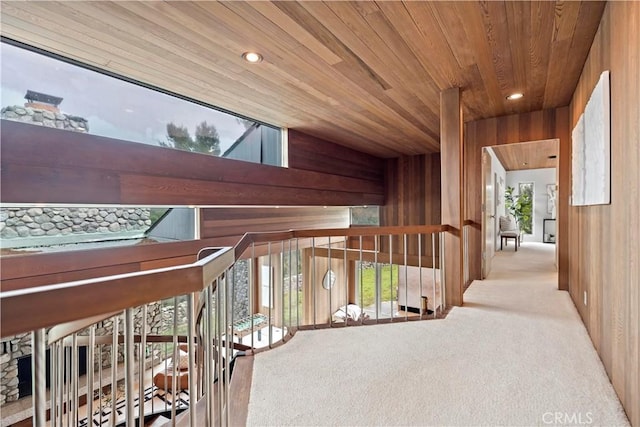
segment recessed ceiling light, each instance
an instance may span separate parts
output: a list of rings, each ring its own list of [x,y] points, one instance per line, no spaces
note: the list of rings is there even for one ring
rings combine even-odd
[[[264,57],[260,54],[256,52],[246,52],[242,54],[242,58],[248,62],[253,63],[258,63],[262,61]]]
[[[521,98],[524,96],[523,93],[512,93],[505,98],[508,100],[516,100]]]

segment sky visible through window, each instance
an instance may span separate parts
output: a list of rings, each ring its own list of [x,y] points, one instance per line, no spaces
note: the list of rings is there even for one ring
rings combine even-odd
[[[167,141],[167,123],[186,127],[190,134],[194,135],[197,125],[204,121],[216,127],[220,138],[220,149],[223,154],[245,131],[245,125],[237,118],[231,115],[133,84],[73,65],[5,43],[0,43],[1,55],[1,107],[24,105],[27,89],[63,98],[59,108],[62,113],[82,117],[88,120],[90,134],[155,145]]]

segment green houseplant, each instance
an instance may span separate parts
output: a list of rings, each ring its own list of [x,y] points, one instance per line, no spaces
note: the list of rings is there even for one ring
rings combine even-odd
[[[514,194],[515,188],[508,186],[505,192],[505,206],[510,215],[514,217],[519,228],[524,234],[532,234],[532,214],[533,210],[532,195],[532,190],[530,187],[526,187],[519,195]]]

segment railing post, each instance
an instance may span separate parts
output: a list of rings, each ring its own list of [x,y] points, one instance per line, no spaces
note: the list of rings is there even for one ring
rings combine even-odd
[[[113,333],[112,340],[111,363],[111,403],[110,426],[115,427],[117,424],[117,374],[118,352],[119,319],[119,315],[113,316]]]
[[[312,272],[311,289],[313,304],[313,328],[315,328],[317,324],[316,301],[317,296],[316,293],[316,268],[315,245],[315,238],[312,238],[311,257],[312,255]]]
[[[441,282],[440,286],[441,292],[441,313],[447,308],[446,297],[446,288],[447,290],[446,282],[447,278],[445,264],[446,266],[446,260],[445,243],[445,239],[444,232],[439,232],[440,242],[440,262],[439,260],[440,268],[440,274]]]
[[[46,356],[45,329],[39,329],[32,332],[32,366],[33,380],[32,384],[33,418],[33,425],[36,427],[44,427],[46,424]]]
[[[436,255],[435,234],[433,233],[431,234],[432,240],[432,270],[433,292],[433,303],[432,301],[434,319],[438,316],[436,315],[437,310],[435,305],[436,303],[436,284],[437,280],[436,271]],[[437,259],[441,260],[442,251]],[[440,270],[442,274],[442,267],[440,264]],[[442,302],[441,304],[441,313],[442,311]],[[442,286],[442,279],[441,281],[441,288]],[[441,299],[443,297],[441,293]],[[439,235],[440,236],[441,232]]]
[[[350,286],[349,279],[349,264],[347,258],[347,252],[349,249],[349,237],[345,235],[344,239],[343,262],[344,277],[345,299],[345,315],[346,313],[346,309],[350,303],[349,298],[350,294],[349,290]],[[347,320],[345,317],[345,326],[349,326]]]
[[[50,414],[51,424],[55,426],[57,419],[57,393],[58,385],[57,381],[58,359],[58,352],[57,354],[58,343],[53,343],[50,347],[50,352],[51,356],[50,361],[50,376],[51,380],[50,383]]]
[[[72,334],[71,353],[71,367],[72,365],[71,374],[72,399],[71,408],[71,419],[75,426],[77,425],[79,420],[78,412],[79,406],[79,361],[78,350],[77,333]]]
[[[275,300],[274,295],[275,285],[274,283],[275,275],[272,270],[272,261],[271,242],[268,242],[268,275],[269,273],[268,282],[268,325],[269,329],[268,334],[268,340],[269,348],[272,348],[273,340],[273,305]]]
[[[298,330],[300,326],[300,289],[301,285],[298,280],[300,275],[300,272],[298,268],[299,262],[302,263],[300,250],[299,245],[299,240],[300,239],[296,238],[296,270],[295,268],[296,274],[296,315],[296,326]]]
[[[89,332],[89,343],[87,351],[87,381],[86,385],[87,405],[87,420],[89,425],[92,421],[93,415],[93,406],[94,384],[94,373],[95,367],[94,363],[95,357],[95,325],[91,325]],[[54,419],[52,415],[51,419]]]
[[[419,279],[419,294],[422,298],[423,288],[423,279],[422,256],[422,234],[419,232],[417,236],[418,240],[418,257]],[[424,314],[422,308],[421,304],[420,311],[420,319],[422,319]],[[432,268],[436,268],[433,262],[432,263]],[[435,288],[435,281],[434,283],[434,290]],[[408,301],[408,294],[406,299]]]
[[[332,290],[332,283],[331,279],[332,273],[331,245],[331,236],[328,236],[328,268],[325,274],[329,274],[329,288],[327,289],[328,297],[328,312],[329,326],[333,328],[332,313],[332,296],[331,298]],[[345,322],[347,321],[346,316],[346,306],[345,309]],[[324,286],[324,277],[323,281],[322,285]]]
[[[358,276],[358,280],[360,300],[360,304],[361,310],[365,310],[364,309],[363,280],[362,276],[363,272],[363,237],[361,234],[359,237],[359,255]],[[361,312],[361,323],[364,323],[364,314],[365,313]]]
[[[257,281],[255,280],[257,272],[255,271],[256,267],[255,254],[255,243],[251,243],[251,256],[249,264],[249,313],[251,333],[250,338],[250,343],[253,353],[255,346],[254,339],[255,329],[255,325],[253,321],[253,315],[257,313],[254,306],[255,304],[254,299],[259,297],[255,290],[257,285]]]
[[[206,396],[205,400],[207,412],[206,425],[210,426],[214,425],[215,417],[215,408],[213,399],[214,393],[214,380],[215,372],[214,357],[216,357],[216,352],[214,347],[213,326],[214,319],[213,308],[213,284],[210,284],[206,290],[206,317],[206,321],[204,329],[205,336],[204,345],[205,378]],[[218,283],[219,277],[215,283]]]
[[[389,234],[389,265],[390,269],[389,278],[390,296],[391,298],[389,302],[390,310],[390,320],[393,321],[394,319],[393,300],[394,302],[393,291],[393,239],[391,234]]]
[[[187,333],[188,339],[188,351],[189,359],[188,363],[189,365],[188,369],[189,375],[189,393],[190,397],[189,414],[190,427],[194,427],[197,425],[196,420],[196,410],[195,399],[197,398],[196,387],[196,365],[195,363],[196,351],[194,343],[195,335],[195,331],[194,294],[190,292],[187,296],[187,313],[188,329]],[[195,401],[191,405],[191,400]]]
[[[139,370],[138,374],[139,380],[139,406],[138,415],[139,419],[144,419],[144,408],[145,386],[144,381],[146,354],[146,330],[148,310],[147,304],[144,304],[141,309],[140,341],[139,348]],[[153,379],[153,370],[151,376]],[[153,367],[153,359],[151,364]]]
[[[404,259],[405,285],[405,320],[409,319],[408,318],[408,272],[407,251],[408,250],[407,243],[407,237],[406,233],[403,233],[403,245]],[[421,288],[420,290],[419,298],[420,303],[422,298]],[[399,294],[398,298],[399,301]],[[399,289],[398,292],[399,293]]]
[[[133,309],[129,308],[125,310],[125,346],[124,350],[125,366],[125,388],[126,410],[126,423],[127,427],[135,427],[134,398],[135,368],[134,355],[134,322]],[[143,396],[140,396],[139,403],[141,408],[143,405]]]
[[[381,294],[380,268],[378,262],[378,254],[379,248],[378,235],[374,235],[374,255],[375,277],[375,301],[376,323],[378,323],[379,318]]]
[[[179,352],[177,335],[178,323],[178,297],[173,297],[172,342],[173,347],[172,352],[172,365],[173,363],[171,374],[172,378],[171,391],[172,398],[171,415],[171,426],[176,427],[176,415],[177,413],[176,408],[178,400],[177,397],[178,391],[177,387],[178,377],[177,367],[179,362]]]

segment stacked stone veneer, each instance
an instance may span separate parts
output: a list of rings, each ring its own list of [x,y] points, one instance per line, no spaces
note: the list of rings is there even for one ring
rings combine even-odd
[[[4,119],[29,123],[36,125],[69,130],[79,132],[86,132],[89,130],[88,121],[81,117],[69,115],[59,112],[55,112],[43,109],[19,106],[8,106],[1,109],[1,117]]]
[[[3,339],[0,348],[0,405],[16,400],[24,396],[19,396],[18,383],[18,359],[30,355],[32,350],[31,332]],[[161,302],[147,304],[146,326],[147,334],[161,334],[172,326],[172,320],[173,306],[163,307]],[[106,345],[96,357],[94,368],[97,370],[101,361],[103,369],[111,366],[111,346]],[[95,336],[112,335],[114,318],[110,318],[95,325]],[[134,312],[134,329],[136,334],[140,333],[143,322],[142,309],[138,308]],[[118,362],[124,362],[124,350],[122,344],[118,348]],[[124,329],[123,316],[118,316],[119,335]],[[84,329],[78,335],[89,335],[89,329]],[[153,352],[156,361],[159,356]],[[180,317],[180,307],[178,311]]]
[[[234,319],[240,319],[249,316],[249,260],[238,260],[234,265],[232,278],[233,280],[233,313]]]
[[[0,235],[2,239],[10,239],[34,237],[48,237],[98,233],[117,233],[133,231],[144,231],[151,225],[150,214],[150,209],[144,208],[63,208],[16,207],[16,208],[0,208]]]

